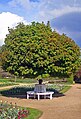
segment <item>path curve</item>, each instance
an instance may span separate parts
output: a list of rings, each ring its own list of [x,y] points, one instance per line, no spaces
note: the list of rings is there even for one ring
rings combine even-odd
[[[28,99],[28,100],[26,99],[14,98],[2,96],[0,96],[0,100],[11,102],[12,102],[14,105],[16,101],[17,105],[21,106],[28,107],[36,108],[43,111],[43,115],[39,118],[42,119],[81,119],[81,84],[76,84],[74,85],[73,85],[71,89],[65,93],[65,96],[59,97],[58,98],[56,97],[53,98],[53,100],[45,99],[39,100],[39,101],[35,99],[36,100],[32,99]]]

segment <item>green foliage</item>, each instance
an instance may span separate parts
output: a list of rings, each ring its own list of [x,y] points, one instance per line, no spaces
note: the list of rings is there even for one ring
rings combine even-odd
[[[42,78],[47,78],[51,76],[48,74],[42,74]]]
[[[16,83],[11,82],[7,83],[0,83],[0,87],[8,86],[19,85]]]
[[[29,111],[30,112],[28,117],[26,118],[29,119],[39,119],[39,116],[40,118],[43,113],[42,111],[35,109],[31,108],[27,108]]]
[[[40,76],[44,77],[55,76],[61,77],[61,76],[65,77],[70,75],[75,72],[77,68],[80,64],[80,50],[79,48],[72,39],[69,38],[65,35],[59,35],[56,31],[52,31],[50,26],[49,21],[46,26],[42,21],[42,23],[38,23],[32,22],[32,24],[30,25],[25,25],[22,23],[19,24],[19,25],[12,29],[8,28],[9,34],[6,36],[4,48],[2,52],[1,53],[1,57],[3,68],[7,71],[18,76],[28,77],[32,76],[35,77]]]
[[[60,92],[60,93],[64,93],[68,91],[71,87],[72,86],[64,86],[64,87]]]
[[[68,79],[68,83],[71,83],[72,84],[74,79],[72,78],[74,78],[73,75],[72,73]]]

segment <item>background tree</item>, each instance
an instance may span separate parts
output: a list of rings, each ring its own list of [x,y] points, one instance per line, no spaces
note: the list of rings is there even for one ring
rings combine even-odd
[[[75,72],[80,63],[80,57],[79,59],[80,54],[80,50],[79,48],[72,39],[68,38],[67,36],[63,34],[63,35],[58,34],[56,31],[52,31],[49,21],[46,26],[42,21],[42,23],[38,23],[32,22],[32,24],[30,25],[24,25],[23,23],[19,23],[16,27],[11,29],[9,28],[8,27],[9,34],[6,36],[5,41],[4,49],[1,55],[5,54],[6,51],[7,53],[2,59],[3,62],[2,63],[4,69],[12,73],[13,74],[20,76],[24,76],[25,77],[42,75],[43,76],[69,76],[70,74]]]

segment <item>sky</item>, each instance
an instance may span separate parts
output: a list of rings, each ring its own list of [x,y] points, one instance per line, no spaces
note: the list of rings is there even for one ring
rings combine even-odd
[[[77,45],[81,47],[81,41],[80,43],[81,35],[81,0],[0,0],[0,46],[4,44],[4,40],[6,36],[7,33],[8,35],[8,27],[10,27],[11,28],[16,26],[19,22],[23,22],[24,24],[28,24],[34,21],[38,22],[42,22],[47,23],[47,21],[50,21],[51,27],[61,34],[64,33],[69,37],[73,39],[76,43]]]

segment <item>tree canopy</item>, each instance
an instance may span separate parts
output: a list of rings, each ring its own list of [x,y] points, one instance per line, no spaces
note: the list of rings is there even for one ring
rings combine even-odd
[[[18,76],[25,76],[23,77],[35,76],[35,77],[40,75],[43,76],[68,76],[72,73],[74,73],[80,64],[80,49],[71,38],[68,37],[64,34],[60,35],[55,31],[56,30],[52,31],[49,21],[46,25],[42,22],[43,23],[37,23],[33,22],[29,25],[24,25],[23,23],[19,23],[15,28],[8,28],[9,34],[6,35],[5,42],[2,52],[0,53],[1,57],[2,65],[5,70],[10,72]]]

